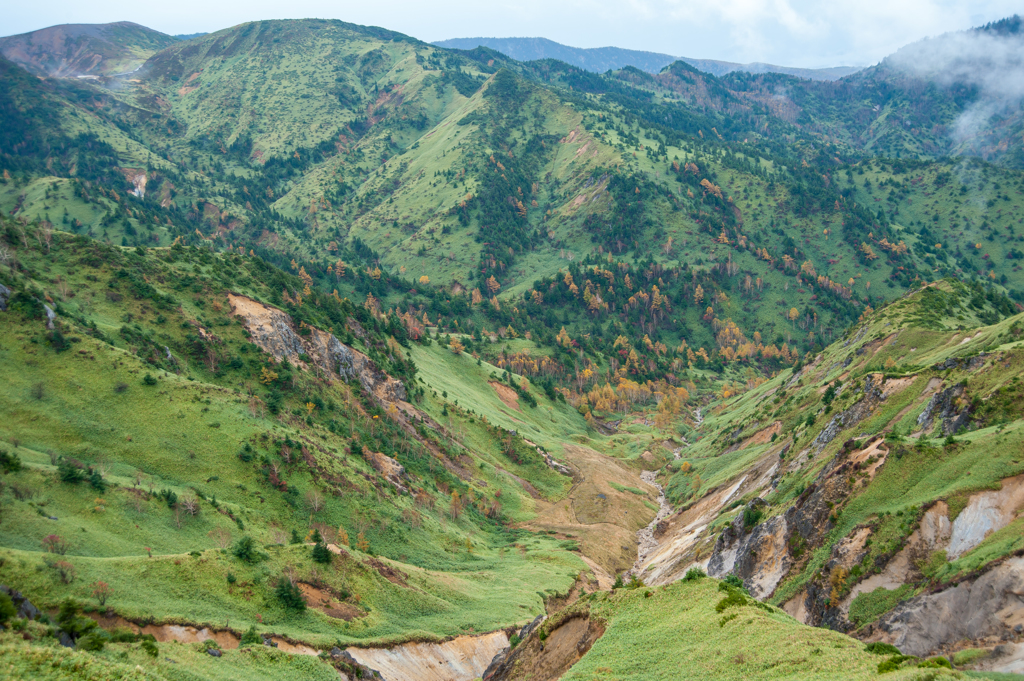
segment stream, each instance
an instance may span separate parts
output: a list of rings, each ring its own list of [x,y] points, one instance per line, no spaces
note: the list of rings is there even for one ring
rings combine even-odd
[[[672,512],[672,507],[667,501],[663,488],[656,480],[656,471],[643,471],[640,475],[641,480],[655,486],[659,492],[658,500],[659,510],[654,519],[645,527],[637,531],[638,547],[638,558],[632,567],[624,574],[624,580],[634,576],[640,577],[643,561],[660,545],[654,537],[656,525]]]

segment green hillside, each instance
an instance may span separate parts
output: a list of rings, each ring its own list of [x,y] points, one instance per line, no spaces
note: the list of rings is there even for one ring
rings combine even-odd
[[[988,94],[898,71],[895,59],[833,83],[742,72],[718,78],[677,61],[655,75],[629,68],[597,75],[550,59],[521,63],[488,49],[448,50],[381,28],[310,19],[251,22],[182,42],[132,26],[106,30],[108,69],[92,80],[38,71],[57,50],[0,59],[0,554],[0,584],[25,596],[0,594],[0,675],[12,678],[354,678],[377,669],[389,680],[429,667],[455,678],[524,678],[822,678],[958,678],[1015,671],[1024,474],[1019,444],[1024,288],[1018,114],[990,119],[969,143],[955,144],[949,130]],[[979,29],[1015,41],[1017,19]],[[144,64],[122,77],[113,65],[129,58]],[[546,614],[538,629],[516,629]]]

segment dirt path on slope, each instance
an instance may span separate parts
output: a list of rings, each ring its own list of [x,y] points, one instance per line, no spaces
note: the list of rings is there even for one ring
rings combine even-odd
[[[621,462],[587,447],[566,444],[565,449],[566,457],[564,461],[574,472],[574,484],[565,498],[554,503],[537,500],[537,516],[519,526],[536,531],[554,531],[558,536],[577,539],[587,562],[594,568],[599,584],[613,580],[615,575],[631,567],[637,558],[637,532],[649,524],[657,513],[644,503],[656,504],[658,490]],[[642,495],[631,492],[627,488],[643,491]]]

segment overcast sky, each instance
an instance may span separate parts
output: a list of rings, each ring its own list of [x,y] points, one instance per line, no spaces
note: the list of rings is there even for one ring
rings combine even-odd
[[[743,62],[759,61],[801,67],[873,64],[903,45],[925,37],[968,28],[1024,11],[1024,0],[656,0],[378,0],[354,2],[319,0],[254,0],[218,2],[190,0],[156,3],[127,3],[110,0],[39,0],[8,5],[0,17],[0,36],[21,33],[60,23],[102,23],[126,19],[170,34],[208,32],[257,19],[320,17],[385,27],[429,41],[461,37],[506,37],[539,36],[577,47],[613,46],[667,53],[672,55]]]

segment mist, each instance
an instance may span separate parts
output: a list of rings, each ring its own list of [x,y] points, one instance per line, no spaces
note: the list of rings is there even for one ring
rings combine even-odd
[[[975,30],[967,32],[955,33],[924,40],[901,49],[883,62],[894,68],[918,77],[931,79],[943,86],[963,85],[976,89],[976,96],[957,119],[950,134],[955,145],[971,146],[972,141],[994,116],[1009,113],[1019,108],[1024,100],[1024,34],[1001,34],[987,30]]]

